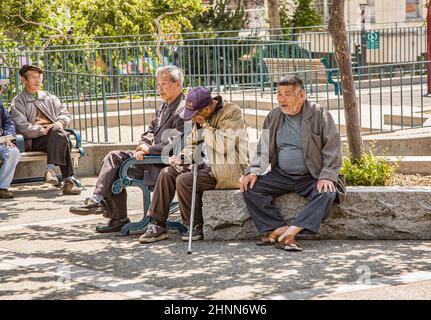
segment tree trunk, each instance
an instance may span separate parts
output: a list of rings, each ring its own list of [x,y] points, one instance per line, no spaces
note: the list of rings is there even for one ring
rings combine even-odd
[[[281,32],[281,27],[279,9],[279,0],[268,0],[268,13],[270,26],[271,32],[270,30],[271,35],[279,35],[283,32]]]
[[[333,0],[328,27],[333,41],[335,58],[337,62],[340,72],[341,84],[344,103],[344,109],[346,125],[348,143],[350,155],[353,161],[355,161],[359,159],[364,150],[361,132],[359,113],[355,89],[355,84],[353,79],[351,58],[350,51],[348,44],[344,15],[344,0]]]

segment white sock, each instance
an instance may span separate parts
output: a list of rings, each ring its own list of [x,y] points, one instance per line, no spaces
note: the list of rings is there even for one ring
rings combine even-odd
[[[92,200],[97,203],[101,203],[103,201],[104,197],[101,195],[94,193],[93,194],[91,197]]]

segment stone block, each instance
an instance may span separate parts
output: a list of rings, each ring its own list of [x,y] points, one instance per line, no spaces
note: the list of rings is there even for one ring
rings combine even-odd
[[[390,187],[349,187],[346,200],[340,205],[335,204],[331,216],[322,223],[320,233],[313,238],[324,239],[400,240],[422,239],[427,240],[431,239],[431,187],[414,187],[410,188]],[[204,229],[204,236],[206,240],[247,240],[254,239],[259,235],[251,219],[239,190],[215,190],[204,192],[203,201]],[[295,194],[286,194],[276,199],[276,204],[286,221],[291,222],[302,207],[306,204],[307,200]]]

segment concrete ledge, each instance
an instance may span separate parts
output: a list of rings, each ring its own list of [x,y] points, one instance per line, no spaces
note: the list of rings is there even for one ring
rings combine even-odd
[[[347,199],[341,206],[335,205],[331,216],[322,224],[320,234],[315,238],[322,239],[404,240],[421,239],[427,240],[431,239],[431,187],[402,188],[398,187],[349,187]],[[206,240],[244,240],[255,239],[258,235],[257,231],[245,206],[242,195],[239,190],[216,190],[204,192],[203,200],[204,226],[204,236]],[[289,222],[293,220],[299,210],[307,203],[305,199],[295,194],[287,194],[276,199],[276,203],[285,219]]]
[[[414,174],[431,175],[431,156],[407,156],[401,158],[401,161],[397,170],[397,173],[406,174]],[[398,158],[394,156],[388,157],[390,161],[395,162]]]

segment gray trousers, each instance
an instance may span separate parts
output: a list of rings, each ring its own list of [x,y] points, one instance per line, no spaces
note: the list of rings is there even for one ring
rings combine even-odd
[[[133,151],[110,151],[105,157],[102,163],[102,167],[97,180],[94,192],[104,197],[106,212],[105,217],[116,220],[127,218],[127,192],[125,188],[118,194],[113,194],[111,188],[114,181],[118,179],[119,175],[119,170],[123,162],[133,156]],[[138,165],[129,167],[128,176],[137,179],[143,179],[146,172],[151,171],[158,172],[166,165]],[[155,181],[148,181],[149,185],[153,185]]]
[[[288,224],[281,215],[274,203],[275,198],[287,193],[294,192],[306,198],[310,201],[299,213],[291,225],[304,228],[302,234],[315,234],[319,231],[321,222],[328,216],[331,211],[333,202],[336,198],[336,192],[331,192],[319,193],[317,190],[317,180],[310,175],[289,175],[276,166],[272,171],[258,178],[254,188],[243,193],[244,200],[254,223],[260,233],[274,230]]]

